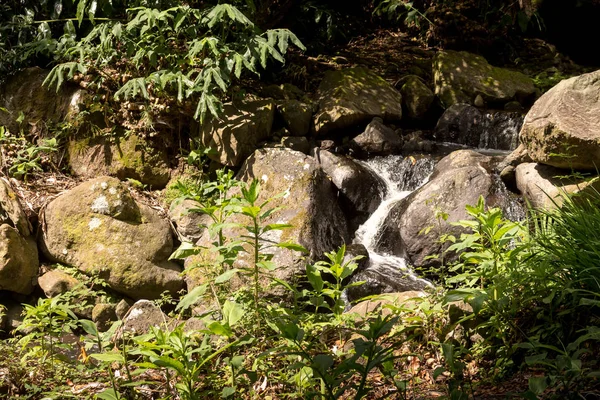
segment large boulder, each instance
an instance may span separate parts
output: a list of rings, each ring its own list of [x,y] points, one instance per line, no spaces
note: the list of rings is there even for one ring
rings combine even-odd
[[[536,91],[532,80],[524,74],[506,69],[492,66],[481,56],[462,51],[439,51],[433,59],[433,68],[435,92],[442,102],[443,106],[447,108],[456,103],[462,103],[473,104],[478,95],[481,99],[491,105],[503,105],[509,101],[516,100],[525,105],[534,98]]]
[[[435,95],[429,87],[425,84],[421,78],[415,75],[408,75],[399,82],[396,85],[402,95],[402,102],[407,116],[412,119],[423,119],[427,114],[435,99]]]
[[[538,99],[527,114],[520,135],[521,140],[526,146],[530,157],[536,162],[560,168],[568,168],[588,170],[596,170],[600,165],[600,87],[600,70],[562,81]]]
[[[336,71],[330,71],[326,73],[318,89],[319,110],[315,117],[315,131],[320,137],[332,131],[344,129],[367,123],[375,117],[380,117],[385,120],[396,121],[402,118],[402,95],[392,86],[382,78],[366,68],[352,68]]]
[[[90,178],[107,175],[115,176],[123,180],[127,178],[135,179],[156,189],[164,188],[170,179],[170,170],[167,155],[164,146],[155,146],[136,135],[132,134],[125,138],[121,138],[115,143],[103,137],[98,137],[70,140],[67,147],[69,164],[74,174],[81,177]]]
[[[30,294],[36,282],[39,266],[37,247],[34,240],[24,238],[16,229],[5,223],[0,226],[0,289],[22,294]]]
[[[271,100],[257,100],[240,103],[228,103],[224,105],[222,119],[213,118],[209,123],[202,124],[199,134],[202,144],[213,149],[215,153],[208,155],[211,159],[227,166],[238,166],[257,149],[259,143],[270,138],[275,112],[275,103]]]
[[[340,192],[340,204],[351,222],[354,231],[360,224],[365,222],[368,218],[377,208],[386,194],[387,190],[385,182],[380,178],[370,169],[358,163],[347,157],[334,154],[325,150],[315,149],[313,156],[325,172],[331,179]]]
[[[517,112],[495,111],[483,111],[472,105],[461,103],[457,103],[447,108],[438,121],[434,134],[436,140],[467,145],[467,146],[487,149],[514,150],[518,145],[519,132],[523,123],[523,115]]]
[[[73,266],[85,273],[96,274],[107,282],[112,289],[131,297],[152,299],[158,298],[165,290],[175,294],[183,287],[183,281],[179,274],[179,266],[167,260],[173,249],[170,225],[155,210],[134,200],[127,189],[117,178],[101,177],[86,182],[63,194],[48,204],[42,216],[45,222],[45,231],[40,240],[41,246],[47,257],[54,261]]]
[[[8,112],[0,112],[0,126],[5,126],[12,132],[16,133],[23,127],[27,133],[31,130],[35,133],[43,132],[48,122],[60,122],[67,118],[75,117],[78,111],[78,107],[84,96],[85,91],[74,86],[66,84],[57,92],[55,86],[45,88],[42,84],[48,75],[48,71],[33,66],[24,70],[6,79],[5,84],[0,86],[0,107],[5,108]],[[22,122],[16,122],[21,112],[24,118]]]
[[[524,163],[516,166],[516,186],[525,198],[533,208],[542,209],[553,209],[562,205],[566,194],[571,194],[578,193],[582,195],[600,190],[600,182],[597,177],[590,179],[578,178],[574,176],[565,176],[565,171],[546,165],[534,163]]]
[[[460,235],[462,228],[450,224],[469,217],[464,206],[477,204],[479,196],[483,196],[488,207],[497,206],[508,211],[514,204],[500,181],[492,176],[495,159],[470,150],[459,150],[448,155],[437,164],[429,182],[405,198],[396,203],[391,209],[383,224],[380,235],[381,239],[376,250],[381,253],[388,253],[400,256],[406,256],[411,264],[418,267],[439,265],[440,259],[429,259],[428,256],[440,255],[447,246],[441,243],[439,239],[444,234]],[[447,214],[447,219],[441,218],[441,213]]]
[[[315,159],[302,153],[284,148],[267,148],[258,150],[244,163],[237,176],[239,180],[249,182],[257,177],[261,182],[259,204],[271,198],[268,207],[281,207],[281,209],[264,220],[263,224],[280,223],[292,224],[292,228],[281,231],[275,230],[270,232],[265,238],[276,243],[291,241],[303,245],[309,252],[308,257],[313,260],[322,257],[324,253],[350,241],[346,220],[337,202],[337,195],[334,187]],[[269,249],[274,255],[272,260],[278,268],[274,272],[274,276],[283,280],[292,281],[304,272],[305,261],[302,254],[279,248]],[[185,263],[186,269],[202,264],[206,258],[206,254],[187,258]],[[225,237],[236,238],[248,234],[244,229],[238,228],[227,228],[224,233]],[[189,274],[188,286],[192,286],[200,282],[205,273],[200,269],[197,275]],[[248,224],[248,218],[240,214],[231,218],[230,222]],[[248,266],[249,261],[247,255],[242,255],[237,260],[237,264]],[[210,239],[205,234],[198,244],[204,246],[210,246]]]

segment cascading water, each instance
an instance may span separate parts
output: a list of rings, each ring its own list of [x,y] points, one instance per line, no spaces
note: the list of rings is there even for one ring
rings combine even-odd
[[[369,262],[366,268],[355,275],[354,281],[366,281],[364,285],[353,288],[347,293],[349,300],[353,300],[370,294],[397,291],[420,290],[432,285],[427,281],[420,278],[409,268],[404,258],[388,254],[379,253],[375,250],[381,237],[381,227],[391,208],[399,201],[403,199],[416,189],[426,183],[435,165],[433,158],[417,158],[394,155],[385,157],[377,157],[361,163],[383,179],[387,187],[386,196],[376,210],[366,222],[358,228],[355,234],[354,243],[363,244],[369,253]]]
[[[522,114],[511,112],[501,112],[500,111],[483,113],[482,130],[479,140],[478,149],[490,149],[513,150],[518,147],[519,133],[523,123],[524,117]]]

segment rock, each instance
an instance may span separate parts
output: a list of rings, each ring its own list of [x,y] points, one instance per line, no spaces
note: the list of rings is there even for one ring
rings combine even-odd
[[[22,294],[29,294],[32,292],[36,282],[39,266],[37,247],[33,240],[24,238],[16,229],[7,224],[2,224],[0,227],[0,289]]]
[[[47,297],[51,298],[72,290],[82,283],[81,282],[67,273],[58,269],[54,269],[45,273],[39,277],[38,282],[39,286]]]
[[[482,96],[478,94],[475,98],[473,104],[477,107],[481,108],[485,107],[485,102],[482,97]]]
[[[283,207],[280,211],[268,217],[263,223],[288,223],[294,227],[280,231],[274,230],[267,235],[267,239],[276,243],[290,241],[301,244],[309,251],[308,259],[315,260],[344,243],[350,242],[346,219],[338,206],[335,188],[313,158],[289,149],[266,148],[258,150],[245,162],[237,175],[237,179],[248,182],[255,178],[261,179],[261,186],[258,204],[274,196],[284,194],[270,201],[268,207]],[[304,273],[305,261],[302,254],[285,249],[273,248],[273,263],[279,267],[273,272],[274,276],[280,279],[291,281]],[[227,228],[224,233],[226,237],[235,238],[247,233],[240,228]],[[206,258],[205,254],[186,259],[185,263],[186,269],[196,265]],[[238,214],[230,222],[248,224],[248,218]],[[238,256],[237,264],[248,266],[247,254]],[[208,245],[209,239],[201,239],[200,245]],[[199,282],[188,282],[188,290]],[[198,278],[202,279],[201,269]]]
[[[306,137],[282,137],[281,143],[284,147],[307,154],[310,152],[310,145]]]
[[[104,137],[97,137],[80,139],[74,138],[68,142],[67,149],[70,167],[75,175],[86,178],[92,178],[107,175],[115,176],[122,180],[129,178],[137,180],[155,189],[163,189],[170,179],[170,171],[168,159],[165,147],[155,145],[133,134],[125,138],[118,139],[118,143],[113,143]]]
[[[479,109],[471,105],[462,103],[454,104],[447,108],[438,121],[436,126],[434,135],[435,139],[439,141],[463,144],[473,147],[478,147],[483,124],[483,114]]]
[[[117,334],[118,338],[122,336],[123,332],[127,332],[136,335],[144,334],[149,332],[151,327],[164,327],[169,324],[170,320],[153,302],[146,300],[139,300],[130,308],[123,320],[123,326]]]
[[[482,111],[475,107],[467,104],[454,104],[446,110],[436,125],[434,136],[438,141],[448,142],[486,149],[512,150],[518,146],[518,137],[523,121],[523,114],[500,111]]]
[[[596,170],[600,165],[600,103],[598,99],[600,92],[600,70],[594,72],[563,80],[539,98],[532,107],[526,116],[520,135],[521,141],[527,148],[529,154],[533,161],[559,168],[582,170]]]
[[[32,229],[28,219],[20,204],[17,196],[8,183],[4,178],[0,178],[0,225],[7,224],[14,228],[16,228],[22,236],[26,237],[32,234]]]
[[[431,153],[435,151],[436,147],[436,143],[432,141],[423,138],[424,135],[422,131],[414,131],[402,137],[404,142],[402,148],[403,152],[410,153],[416,152],[417,153]]]
[[[354,231],[360,225],[365,222],[368,218],[377,208],[386,194],[387,190],[385,182],[369,169],[355,162],[351,159],[347,157],[336,155],[328,151],[316,149],[312,154],[326,174],[330,177],[333,184],[337,187],[340,192],[339,203],[351,223],[351,231]]]
[[[448,246],[440,244],[439,239],[444,233],[459,236],[463,229],[449,224],[469,218],[465,209],[465,205],[476,205],[480,194],[484,197],[487,207],[499,207],[508,211],[513,204],[501,182],[493,178],[491,172],[495,159],[470,150],[459,150],[448,155],[437,164],[429,182],[405,198],[393,205],[381,228],[381,239],[376,251],[401,256],[406,256],[411,264],[418,267],[436,266],[440,264],[440,259],[427,259],[428,256],[439,255]],[[439,215],[440,211],[447,214],[447,220],[442,219]],[[446,255],[446,262],[451,255]]]
[[[134,200],[124,185],[117,178],[102,177],[86,182],[63,194],[49,204],[43,214],[46,225],[46,230],[40,241],[41,247],[48,258],[54,261],[73,266],[88,274],[97,274],[114,290],[131,297],[152,299],[157,298],[166,290],[175,295],[183,286],[183,281],[179,274],[179,266],[167,260],[173,249],[170,226],[155,210]]]
[[[0,112],[0,126],[5,126],[12,132],[16,134],[23,128],[27,134],[31,133],[37,135],[45,133],[47,124],[52,122],[56,123],[74,119],[79,111],[78,107],[86,92],[67,83],[56,93],[56,86],[46,87],[42,85],[49,72],[34,66],[19,72],[7,79],[0,89],[0,106],[6,109],[8,113]],[[16,120],[20,113],[23,113],[24,119],[20,124]]]
[[[431,106],[435,98],[435,95],[423,81],[422,79],[415,75],[408,75],[401,80],[397,85],[402,96],[402,103],[407,116],[412,119],[421,119],[425,117]]]
[[[526,163],[516,166],[516,184],[518,189],[534,209],[553,209],[562,205],[564,201],[564,195],[578,193],[583,196],[588,193],[592,193],[596,190],[600,190],[600,183],[597,177],[589,179],[585,179],[565,176],[565,171],[547,165],[532,163]]]
[[[375,117],[379,117],[385,120],[394,121],[400,120],[402,116],[402,95],[382,78],[365,68],[352,68],[336,71],[327,71],[317,91],[319,110],[315,117],[315,131],[319,137],[335,130],[342,130],[366,123]]]
[[[527,104],[535,95],[536,91],[532,80],[524,74],[506,69],[491,66],[483,57],[466,52],[448,51],[439,51],[433,59],[433,69],[435,88],[435,93],[440,99],[446,109],[456,103],[473,104],[478,94],[487,104],[502,105],[510,101],[516,100],[523,104]]]
[[[347,245],[346,246],[346,250],[343,262],[345,263],[354,258],[359,257],[360,258],[354,261],[357,265],[357,269],[355,270],[354,274],[356,274],[363,270],[368,266],[369,262],[369,255],[368,251],[364,245],[359,243],[352,243]]]
[[[509,189],[514,192],[518,191],[516,181],[516,166],[522,163],[531,162],[531,159],[528,154],[526,147],[521,143],[514,151],[498,164],[496,171],[500,173],[500,178]]]
[[[223,108],[223,116],[220,120],[214,118],[200,127],[200,139],[203,146],[211,148],[217,152],[208,156],[212,159],[226,166],[238,166],[258,148],[259,143],[270,138],[275,112],[275,106],[272,100],[257,100],[244,102],[240,104],[226,103]]]
[[[92,321],[96,323],[98,330],[103,332],[108,330],[111,326],[113,322],[118,320],[116,313],[116,305],[108,303],[98,303],[93,307],[92,312]]]
[[[517,101],[513,101],[506,103],[504,106],[504,110],[510,112],[522,112],[523,110],[523,106]]]
[[[366,128],[364,132],[352,139],[350,143],[350,147],[355,150],[358,154],[363,156],[382,155],[387,155],[400,152],[402,148],[403,141],[401,136],[397,134],[394,130],[386,126],[380,118],[374,118]]]
[[[176,227],[178,235],[182,241],[195,242],[201,238],[207,227],[211,225],[213,222],[212,218],[208,215],[200,212],[201,204],[191,199],[180,199],[174,200],[169,209],[169,217]]]
[[[285,126],[293,136],[303,136],[307,135],[310,129],[312,121],[312,107],[309,105],[296,100],[287,100],[277,106],[277,110],[283,121]]]
[[[365,319],[369,314],[379,310],[381,310],[382,316],[386,316],[391,314],[392,310],[384,306],[392,305],[396,307],[401,307],[412,299],[425,297],[426,293],[422,291],[404,291],[406,292],[389,293],[374,300],[365,300],[358,303],[345,313],[349,315],[355,314],[358,319]]]
[[[123,299],[116,305],[115,309],[115,313],[118,319],[120,320],[124,319],[124,318],[131,307],[135,303],[133,300],[129,299]]]
[[[6,312],[6,323],[5,327],[7,332],[10,332],[18,328],[22,323],[24,318],[23,314],[25,310],[23,305],[19,303],[14,303],[10,302],[12,303],[6,304],[7,309]]]
[[[276,100],[301,100],[306,97],[306,93],[293,84],[286,83],[279,85],[269,85],[262,89],[260,93],[262,97],[268,98],[272,98]]]

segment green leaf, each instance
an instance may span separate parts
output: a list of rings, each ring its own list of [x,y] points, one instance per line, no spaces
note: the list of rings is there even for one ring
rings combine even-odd
[[[537,395],[541,395],[545,390],[548,386],[547,382],[547,378],[544,376],[540,377],[530,377],[529,380],[528,384],[529,388],[530,391]]]
[[[241,319],[245,313],[244,308],[240,304],[226,300],[222,308],[223,318],[230,327],[234,326]]]
[[[166,368],[170,368],[178,372],[179,374],[184,375],[186,370],[184,365],[179,361],[169,357],[165,356],[161,356],[159,357],[150,357],[150,361],[154,364],[160,367]]]
[[[236,393],[236,389],[233,387],[224,387],[221,393],[221,397],[224,398],[230,397]]]
[[[292,242],[282,242],[275,245],[278,247],[287,249],[300,252],[303,253],[309,253],[309,252],[306,248],[299,244]]]
[[[208,325],[208,329],[214,334],[221,336],[228,337],[232,337],[233,333],[230,327],[222,324],[221,323],[217,321],[213,321]]]
[[[96,353],[89,356],[93,358],[103,362],[117,362],[123,364],[125,360],[124,359],[123,355],[119,353]]]
[[[99,399],[106,400],[120,400],[121,398],[120,396],[114,389],[110,388],[111,389],[107,389],[102,392],[99,393],[95,396]]]
[[[209,284],[204,284],[194,288],[194,289],[181,298],[178,304],[175,309],[176,312],[180,312],[184,311],[193,305],[206,293]]]
[[[235,268],[228,270],[223,273],[217,277],[215,279],[215,283],[219,284],[222,283],[229,281],[233,276],[239,272],[239,269]]]
[[[185,259],[190,256],[199,254],[204,248],[199,246],[197,246],[190,242],[182,242],[178,249],[173,252],[169,258],[169,260],[178,259]]]
[[[96,325],[93,321],[85,319],[79,319],[78,321],[81,325],[85,332],[95,337],[99,336],[98,335],[98,330]]]

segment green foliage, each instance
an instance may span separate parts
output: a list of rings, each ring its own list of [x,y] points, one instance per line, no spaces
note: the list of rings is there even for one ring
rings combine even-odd
[[[40,140],[38,144],[31,143],[23,134],[17,136],[12,134],[4,127],[0,127],[0,144],[1,148],[0,153],[2,157],[2,163],[10,176],[26,180],[36,172],[43,172],[43,164],[51,164],[49,155],[58,150],[57,138],[45,139]]]
[[[260,68],[265,69],[270,58],[282,63],[290,43],[304,50],[303,45],[293,33],[285,29],[271,29],[261,34],[252,21],[233,5],[224,3],[202,9],[181,5],[165,9],[140,6],[126,10],[126,21],[112,20],[96,24],[85,37],[69,46],[65,46],[57,52],[57,59],[62,62],[53,68],[44,83],[59,88],[64,80],[73,78],[75,71],[84,74],[95,71],[101,72],[95,85],[113,93],[115,101],[129,101],[138,98],[153,102],[156,98],[174,97],[180,105],[188,98],[196,102],[194,117],[202,123],[210,115],[219,117],[222,107],[221,99],[226,96],[233,81],[241,78],[244,71],[258,75]],[[101,71],[115,68],[132,76],[122,84]]]

